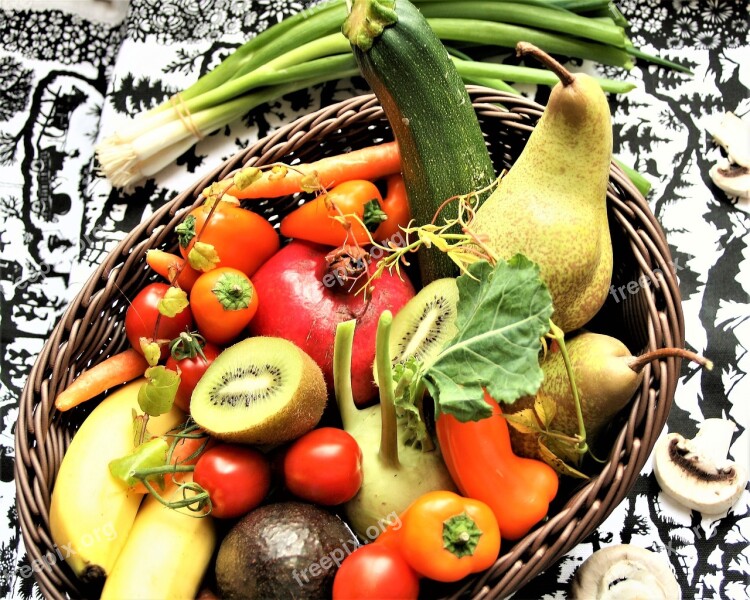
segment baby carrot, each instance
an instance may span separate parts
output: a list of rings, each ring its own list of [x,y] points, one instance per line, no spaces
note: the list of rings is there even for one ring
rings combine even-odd
[[[193,285],[201,273],[192,268],[189,264],[183,266],[184,260],[182,257],[157,249],[147,250],[146,257],[147,264],[157,273],[166,279],[170,284],[174,282],[174,278],[179,270],[179,275],[176,282],[184,291],[190,291]]]
[[[120,353],[113,355],[81,374],[64,390],[55,398],[55,407],[61,411],[66,411],[84,402],[93,398],[112,387],[131,380],[143,375],[149,365],[144,357],[132,347]]]
[[[269,171],[265,171],[261,178],[241,190],[233,186],[226,192],[239,199],[256,199],[281,197],[302,191],[302,179],[316,170],[319,183],[328,189],[337,184],[356,179],[363,179],[373,181],[401,171],[399,148],[396,142],[388,142],[321,159],[312,163],[297,165],[289,169],[284,177],[273,177]]]

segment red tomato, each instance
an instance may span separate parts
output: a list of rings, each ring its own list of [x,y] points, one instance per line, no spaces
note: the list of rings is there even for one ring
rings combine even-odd
[[[217,205],[206,226],[206,220],[210,211],[210,206],[201,206],[192,210],[178,227],[180,250],[183,257],[187,259],[198,235],[201,242],[212,245],[219,256],[218,266],[235,268],[250,276],[278,250],[280,242],[278,234],[270,223],[260,215],[229,202],[222,201]]]
[[[231,444],[219,444],[203,453],[196,464],[192,479],[208,492],[212,503],[212,515],[219,518],[234,518],[245,514],[260,504],[270,490],[271,476],[270,466],[264,455],[250,447]]]
[[[125,321],[126,334],[130,343],[137,351],[141,353],[140,337],[158,340],[171,340],[179,336],[181,332],[188,331],[193,327],[193,317],[189,306],[171,318],[160,314],[157,307],[158,303],[164,296],[170,286],[164,283],[152,283],[143,288],[132,301],[126,312]],[[166,358],[169,350],[167,344],[161,346],[161,358]],[[159,316],[159,324],[158,331],[155,331],[157,318]]]
[[[358,548],[344,560],[336,573],[333,586],[333,600],[416,600],[419,593],[419,576],[411,568],[398,551],[386,545],[370,544]]]
[[[355,439],[344,430],[332,427],[324,427],[313,430],[296,440],[288,449],[284,458],[284,476],[286,487],[294,494],[303,499],[323,505],[336,505],[350,500],[358,491],[362,483],[362,452]]]
[[[166,363],[166,368],[180,373],[180,383],[173,403],[182,410],[189,413],[189,406],[192,393],[199,380],[208,367],[221,352],[221,348],[209,342],[202,342],[193,334],[182,333],[171,345],[171,354]]]

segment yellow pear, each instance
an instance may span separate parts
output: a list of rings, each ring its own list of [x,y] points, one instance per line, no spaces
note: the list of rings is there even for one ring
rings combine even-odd
[[[594,78],[582,73],[572,74],[556,61],[534,46],[522,42],[516,47],[519,54],[532,54],[557,74],[560,80],[553,88],[547,105],[522,152],[493,193],[477,210],[470,227],[498,257],[506,260],[520,252],[540,266],[541,274],[551,293],[554,307],[553,321],[565,332],[580,328],[596,314],[606,299],[612,274],[612,249],[607,215],[606,196],[612,152],[612,126],[607,98]]]

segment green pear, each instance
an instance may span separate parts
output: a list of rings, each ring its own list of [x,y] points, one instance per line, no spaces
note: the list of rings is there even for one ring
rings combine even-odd
[[[506,260],[519,253],[536,262],[552,296],[554,308],[553,322],[565,332],[582,327],[597,313],[606,299],[612,274],[612,248],[608,223],[606,199],[613,140],[610,112],[606,97],[596,80],[583,73],[572,74],[553,59],[530,44],[518,43],[518,54],[531,53],[552,69],[560,79],[551,92],[547,106],[520,155],[488,199],[478,209],[469,226],[498,257]]]
[[[650,362],[668,356],[677,356],[690,359],[710,369],[711,362],[689,351],[678,348],[664,348],[634,356],[620,340],[607,335],[583,331],[565,342],[577,386],[588,445],[605,456],[609,448],[601,447],[602,435],[617,414],[627,406],[643,382],[643,369]],[[552,407],[547,409],[549,431],[573,437],[579,433],[579,424],[569,378],[561,351],[556,347],[548,351],[541,363],[544,378],[536,396],[522,398],[510,405],[504,406],[504,412],[509,415],[534,407],[535,403]],[[537,442],[538,432],[510,427],[513,450],[518,454],[534,458],[541,458]],[[548,438],[544,442],[563,459],[578,465],[580,457],[574,443],[562,444]]]

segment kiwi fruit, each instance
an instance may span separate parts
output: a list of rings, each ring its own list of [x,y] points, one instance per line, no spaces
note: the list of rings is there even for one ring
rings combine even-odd
[[[457,305],[459,296],[456,280],[452,278],[442,278],[432,282],[421,290],[399,310],[393,320],[390,341],[390,351],[393,364],[402,363],[412,357],[424,364],[429,364],[434,360],[442,349],[456,334]],[[377,371],[374,364],[373,371],[377,382]]]
[[[191,397],[190,412],[196,423],[217,438],[230,442],[253,444],[279,444],[296,438],[315,427],[321,418],[327,401],[327,390],[322,371],[309,355],[290,341],[280,338],[259,336],[245,339],[225,349],[211,364],[197,384]]]

